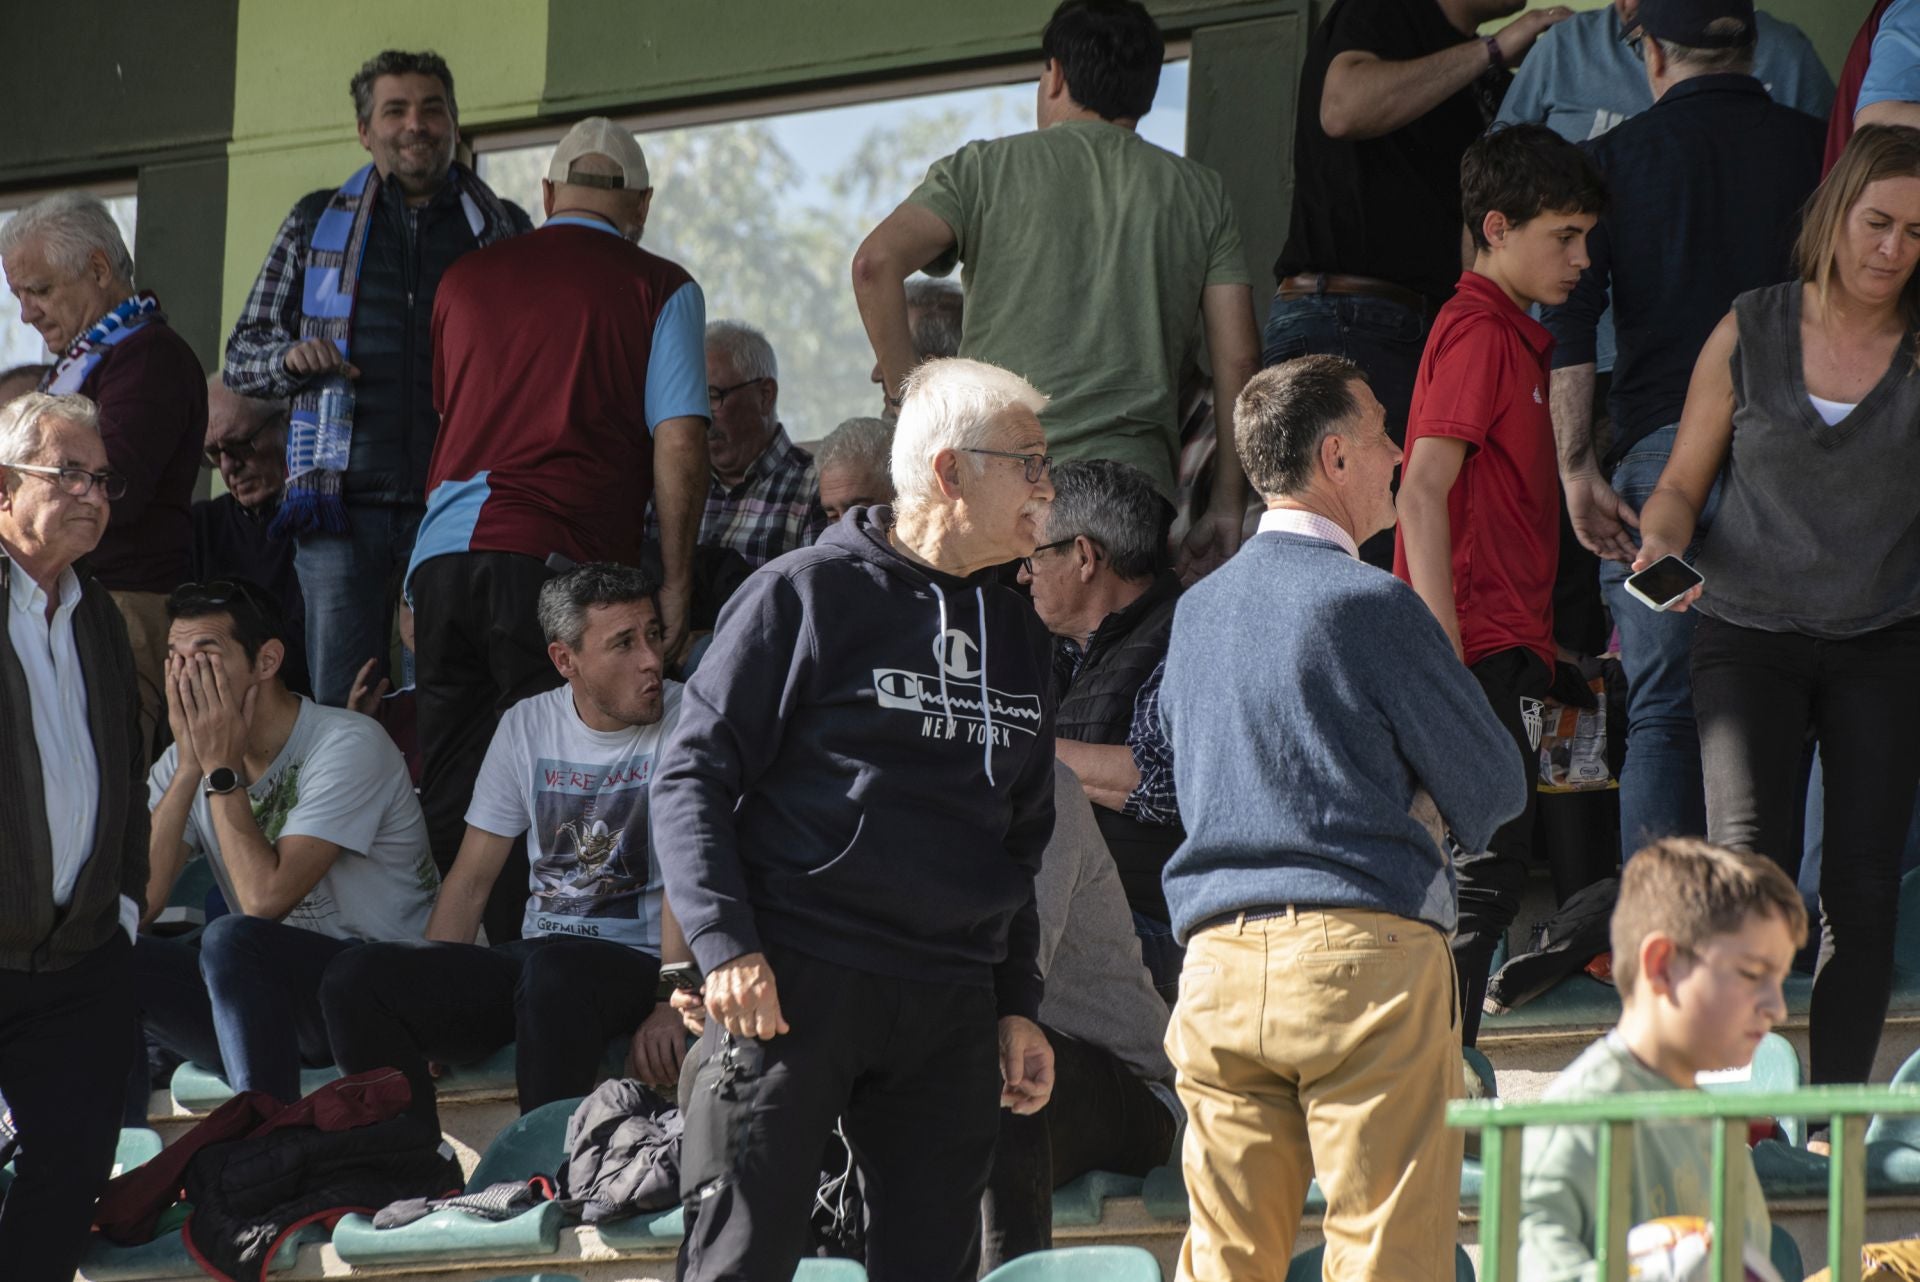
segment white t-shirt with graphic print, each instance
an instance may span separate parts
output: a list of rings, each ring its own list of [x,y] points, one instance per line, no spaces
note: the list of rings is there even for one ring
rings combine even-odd
[[[335,938],[371,941],[419,939],[423,936],[440,880],[429,849],[424,819],[403,757],[377,722],[356,712],[324,706],[302,697],[293,730],[275,759],[247,791],[256,822],[269,843],[293,836],[311,836],[340,846],[340,854],[310,892],[282,919],[283,923]],[[221,854],[208,799],[201,790],[196,796],[183,833],[192,854],[206,854],[223,897],[233,911],[242,911]],[[149,805],[157,808],[178,768],[178,744],[170,746],[149,772]]]
[[[657,723],[613,732],[594,731],[581,720],[567,686],[525,699],[504,713],[476,780],[466,824],[501,837],[527,835],[530,876],[523,934],[605,939],[656,955],[660,954],[662,879],[650,842],[648,795],[660,750],[678,718],[683,686],[669,680],[663,684],[663,715]]]

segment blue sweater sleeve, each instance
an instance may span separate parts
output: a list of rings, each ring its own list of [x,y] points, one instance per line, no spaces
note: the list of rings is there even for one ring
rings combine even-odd
[[[791,715],[814,664],[811,634],[798,593],[782,574],[761,571],[749,576],[722,613],[712,645],[683,694],[679,723],[650,793],[652,832],[668,901],[703,972],[762,948],[739,846],[735,812],[741,798],[765,772],[779,750],[786,721]]]
[[[1399,749],[1422,787],[1428,791],[1457,841],[1469,851],[1482,851],[1500,826],[1523,811],[1531,778],[1522,782],[1511,767],[1514,744],[1470,672],[1459,662],[1443,629],[1411,589],[1402,585],[1393,600],[1394,632],[1406,639],[1398,654],[1403,665],[1378,686],[1381,705],[1395,731]]]
[[[656,320],[648,364],[645,392],[645,418],[650,432],[667,419],[686,416],[710,418],[704,350],[704,297],[698,282],[688,281],[669,298]]]

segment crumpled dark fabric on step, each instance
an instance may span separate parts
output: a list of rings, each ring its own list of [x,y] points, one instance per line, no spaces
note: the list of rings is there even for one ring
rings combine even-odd
[[[645,1085],[630,1079],[615,1079],[602,1084],[580,1104],[569,1121],[566,1137],[567,1157],[556,1176],[559,1196],[580,1202],[580,1215],[589,1224],[666,1210],[680,1203],[680,1142],[683,1124],[678,1108]]]

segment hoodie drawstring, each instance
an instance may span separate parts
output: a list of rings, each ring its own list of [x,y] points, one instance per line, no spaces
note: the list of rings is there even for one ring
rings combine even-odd
[[[948,620],[946,599],[938,583],[928,581],[938,599],[939,629],[932,647],[940,682],[941,700],[945,713],[946,733],[950,740],[954,734],[954,718],[948,693],[947,666],[942,647],[948,628]]]
[[[986,678],[987,658],[987,626],[983,588],[976,587],[976,598],[979,615],[979,683],[983,730],[983,764],[989,785],[994,786],[996,782],[992,766],[993,727],[990,693]],[[928,581],[938,601],[939,627],[932,649],[939,674],[941,701],[945,714],[947,737],[953,738],[955,720],[949,693],[946,655],[942,647],[949,628],[946,598],[938,583]]]
[[[984,721],[983,746],[983,760],[985,772],[990,786],[995,784],[991,755],[993,740],[993,726],[990,695],[986,677],[987,663],[987,621],[985,617],[984,589],[976,586],[976,595],[979,614],[980,644],[980,691],[982,714]]]

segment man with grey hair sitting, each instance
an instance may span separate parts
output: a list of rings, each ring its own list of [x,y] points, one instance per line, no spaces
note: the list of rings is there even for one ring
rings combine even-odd
[[[0,408],[0,594],[7,616],[0,633],[0,925],[0,1080],[20,1146],[14,1179],[0,1207],[0,1256],[9,1279],[71,1279],[86,1244],[94,1200],[108,1179],[137,1031],[130,981],[131,942],[146,896],[148,821],[133,660],[122,623],[105,589],[73,565],[95,548],[125,483],[111,471],[92,402],[80,397],[29,393]]]
[[[332,1053],[346,1073],[391,1066],[405,1073],[413,1087],[412,1115],[438,1131],[431,1061],[468,1063],[513,1042],[521,1112],[591,1091],[611,1037],[631,1037],[627,1074],[661,1086],[675,1082],[686,1045],[677,1014],[655,998],[660,962],[685,960],[684,946],[662,899],[659,869],[649,838],[649,784],[680,707],[682,686],[663,677],[665,634],[657,579],[637,568],[590,562],[551,578],[539,588],[537,613],[550,660],[564,684],[516,703],[502,717],[475,777],[463,840],[420,941],[369,943],[334,960],[322,980],[320,999]],[[482,916],[503,874],[520,877],[524,914],[520,939],[476,946]],[[524,834],[530,863],[508,864],[510,848]]]
[[[85,395],[98,406],[99,433],[110,465],[127,487],[88,562],[97,581],[110,592],[126,623],[140,681],[143,752],[150,753],[164,710],[162,677],[166,652],[165,595],[189,576],[193,529],[190,512],[207,422],[206,374],[188,343],[167,323],[157,295],[134,286],[134,261],[109,210],[96,196],[75,190],[58,192],[20,211],[0,229],[0,260],[24,322],[38,331],[57,364],[39,380],[41,391]]]
[[[861,417],[846,420],[818,444],[814,459],[818,482],[818,502],[827,522],[836,522],[852,507],[892,504],[895,492],[889,466],[893,440],[893,425],[884,419]]]
[[[1157,715],[1159,685],[1181,585],[1166,558],[1170,510],[1145,472],[1115,460],[1088,460],[1058,464],[1046,540],[1021,564],[1020,581],[1029,585],[1035,609],[1055,640],[1056,754],[1078,775],[1121,876],[1155,983],[1170,1000],[1176,990],[1180,956],[1171,934],[1160,872],[1183,838],[1173,783],[1172,755]]]
[[[811,547],[774,560],[751,576],[723,612],[713,645],[686,689],[680,725],[654,784],[654,831],[669,898],[704,975],[707,1051],[689,1092],[681,1191],[692,1216],[682,1250],[683,1278],[790,1277],[803,1247],[825,1142],[838,1117],[866,1175],[868,1275],[880,1281],[972,1282],[980,1255],[979,1201],[993,1157],[1000,1106],[1034,1114],[1052,1093],[1053,1053],[1037,1024],[1041,994],[1035,875],[1053,825],[1053,742],[1047,634],[997,571],[1039,543],[1052,493],[1039,393],[1017,374],[957,358],[923,364],[909,376],[892,452],[895,506],[856,509]]]
[[[908,331],[915,364],[958,355],[962,338],[964,314],[964,293],[958,282],[922,276],[908,279],[904,286]],[[885,376],[877,359],[869,378],[883,393],[881,417],[890,424],[897,416],[897,407],[885,395]]]
[[[812,457],[793,443],[777,417],[778,367],[772,346],[760,331],[740,321],[723,319],[706,324],[705,355],[710,420],[706,439],[711,476],[697,541],[700,547],[732,547],[754,568],[783,553],[805,545],[823,522],[815,505],[817,485]],[[650,505],[648,516],[648,540],[659,540],[659,515]]]

